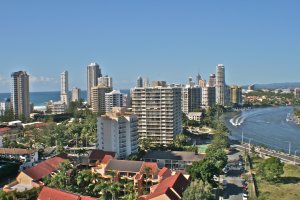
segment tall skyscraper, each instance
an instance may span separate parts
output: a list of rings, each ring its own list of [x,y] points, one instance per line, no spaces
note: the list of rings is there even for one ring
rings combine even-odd
[[[199,85],[199,81],[202,80],[201,77],[202,76],[198,73],[195,80],[196,80],[195,83],[197,85]]]
[[[295,98],[300,98],[300,88],[295,88],[294,90],[294,94]]]
[[[111,111],[102,116],[97,118],[97,143],[96,145],[97,149],[116,152],[118,158],[124,158],[129,155],[138,152],[138,134],[137,130],[138,124],[138,120],[137,116],[131,113],[126,113],[125,108],[115,107]]]
[[[72,90],[72,100],[73,102],[78,101],[82,100],[81,99],[81,92],[80,88],[74,87]]]
[[[223,64],[218,64],[216,68],[216,100],[216,104],[223,105],[224,107],[225,103],[225,88],[226,84],[225,83],[225,68]]]
[[[61,92],[60,96],[61,102],[65,103],[65,104],[68,108],[69,102],[69,97],[68,92],[69,94],[68,83],[68,71],[63,71],[65,72],[62,72],[60,77],[61,83]]]
[[[99,77],[98,80],[98,86],[99,84],[107,87],[113,88],[113,82],[112,77],[110,77],[106,75],[106,76]]]
[[[202,87],[206,87],[206,80],[199,80],[198,85],[200,86],[198,87],[204,88]]]
[[[112,91],[112,89],[111,87],[107,87],[103,85],[99,84],[100,85],[91,88],[91,103],[92,111],[96,113],[105,113],[106,110],[105,105],[105,93],[108,93]]]
[[[136,87],[143,87],[143,80],[141,76],[139,76],[136,83]]]
[[[100,66],[96,63],[92,63],[87,66],[87,102],[90,106],[91,104],[91,88],[97,86],[98,84],[98,78],[102,76]]]
[[[209,76],[208,87],[215,87],[216,83],[216,78],[215,74],[212,74]]]
[[[29,75],[24,71],[19,71],[11,74],[11,102],[13,113],[17,119],[23,116],[28,119],[30,112],[30,103],[29,98],[30,100],[29,93]]]
[[[134,88],[132,92],[132,107],[133,111],[138,117],[138,132],[140,138],[151,138],[153,143],[164,144],[171,144],[175,135],[182,132],[182,122],[181,99],[181,88],[177,88],[166,86],[155,86],[157,87],[139,88]]]
[[[113,90],[112,92],[106,93],[105,94],[105,108],[106,112],[111,112],[113,107],[123,107],[123,95],[121,92],[117,90]]]
[[[230,103],[231,103],[235,105],[241,105],[242,103],[242,88],[236,85],[234,85],[230,87]]]

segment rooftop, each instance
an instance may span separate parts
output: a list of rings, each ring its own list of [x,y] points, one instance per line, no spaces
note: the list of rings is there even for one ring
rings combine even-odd
[[[115,156],[115,152],[106,151],[95,149],[90,153],[89,158],[91,160],[98,160],[102,161],[106,155],[110,155],[113,159]]]
[[[110,160],[107,165],[106,168],[106,170],[114,171],[127,172],[132,172],[136,173],[140,172],[140,171],[142,167],[144,162],[142,161],[138,161],[120,160]]]
[[[53,157],[38,164],[34,166],[23,171],[21,171],[30,177],[34,180],[39,180],[44,177],[47,176],[58,169],[58,168],[61,163],[66,161],[67,160],[60,157]]]
[[[28,149],[12,148],[0,148],[0,155],[22,155],[31,154],[35,152],[36,152],[36,151],[32,149]]]
[[[205,156],[205,154],[195,154],[195,152],[179,151],[151,151],[147,153],[146,154],[143,158],[146,159],[163,159],[174,160],[191,161],[196,161],[203,160]]]

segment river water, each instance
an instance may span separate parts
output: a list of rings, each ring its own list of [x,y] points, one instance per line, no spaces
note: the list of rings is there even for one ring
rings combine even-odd
[[[242,133],[244,137],[244,142],[248,143],[250,139],[251,142],[259,145],[263,145],[273,149],[280,150],[289,151],[289,142],[291,142],[291,154],[294,154],[295,149],[300,151],[300,125],[298,125],[293,122],[286,120],[288,113],[292,114],[294,107],[272,107],[268,108],[257,108],[239,112],[231,113],[226,113],[224,117],[226,125],[231,132],[231,136],[236,139],[242,141]]]

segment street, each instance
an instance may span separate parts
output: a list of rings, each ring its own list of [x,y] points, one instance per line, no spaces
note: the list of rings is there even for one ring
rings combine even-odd
[[[241,170],[236,166],[235,165],[241,154],[239,151],[235,150],[235,151],[228,155],[228,162],[229,170],[227,174],[224,178],[228,182],[227,187],[224,191],[225,197],[224,199],[228,199],[228,196],[230,200],[241,200],[242,198],[242,193],[243,191],[241,177],[240,179],[241,174]]]

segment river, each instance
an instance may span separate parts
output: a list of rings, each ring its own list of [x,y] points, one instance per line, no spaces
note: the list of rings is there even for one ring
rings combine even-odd
[[[236,139],[242,141],[242,133],[244,137],[244,142],[249,143],[249,139],[253,144],[263,145],[273,149],[280,150],[289,151],[289,144],[291,141],[291,154],[294,154],[294,150],[298,150],[300,154],[300,125],[298,125],[293,122],[286,120],[288,113],[293,113],[294,107],[272,107],[268,108],[257,108],[239,112],[230,113],[226,113],[224,117],[226,125],[231,132],[231,136]],[[237,123],[237,126],[232,125]]]

